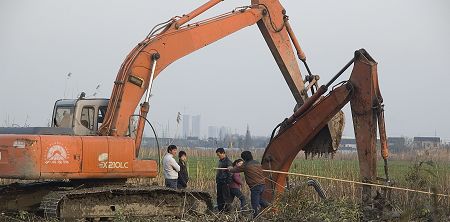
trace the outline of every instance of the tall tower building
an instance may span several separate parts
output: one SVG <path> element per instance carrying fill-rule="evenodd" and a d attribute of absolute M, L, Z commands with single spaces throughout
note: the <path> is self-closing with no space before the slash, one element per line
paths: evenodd
<path fill-rule="evenodd" d="M 244 148 L 247 149 L 251 148 L 252 146 L 252 140 L 250 131 L 249 126 L 250 125 L 247 125 L 246 136 L 245 134 Z"/>
<path fill-rule="evenodd" d="M 208 126 L 208 137 L 211 138 L 216 138 L 217 140 L 218 136 L 218 128 L 215 126 Z"/>
<path fill-rule="evenodd" d="M 227 134 L 227 130 L 223 125 L 221 128 L 220 126 L 219 134 L 219 136 L 218 134 L 220 140 L 223 140 Z"/>
<path fill-rule="evenodd" d="M 195 115 L 197 116 L 192 116 L 192 127 L 191 136 L 200 138 L 200 132 L 201 126 L 200 128 L 201 120 L 201 116 L 199 115 Z"/>
<path fill-rule="evenodd" d="M 187 137 L 191 136 L 190 127 L 190 115 L 183 115 L 182 119 L 183 127 L 183 138 L 187 138 Z"/>
<path fill-rule="evenodd" d="M 228 128 L 224 126 L 222 126 L 221 128 L 220 126 L 219 133 L 218 135 L 220 140 L 224 140 L 225 138 L 230 136 L 232 133 L 231 128 Z"/>

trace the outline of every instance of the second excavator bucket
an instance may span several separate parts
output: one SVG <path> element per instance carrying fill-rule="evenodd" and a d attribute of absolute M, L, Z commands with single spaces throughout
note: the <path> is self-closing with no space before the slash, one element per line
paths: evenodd
<path fill-rule="evenodd" d="M 322 128 L 319 132 L 303 149 L 305 153 L 306 157 L 311 156 L 326 154 L 332 154 L 336 152 L 339 146 L 342 137 L 343 131 L 345 124 L 345 116 L 343 112 L 339 111 L 328 123 L 325 127 Z"/>

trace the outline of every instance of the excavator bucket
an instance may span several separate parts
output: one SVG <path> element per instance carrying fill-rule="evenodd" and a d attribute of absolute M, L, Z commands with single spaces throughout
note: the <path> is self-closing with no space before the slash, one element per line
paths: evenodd
<path fill-rule="evenodd" d="M 343 111 L 339 111 L 328 123 L 328 129 L 330 130 L 330 134 L 332 141 L 332 146 L 333 152 L 337 151 L 338 148 L 343 134 L 343 132 L 345 125 L 345 116 Z"/>
<path fill-rule="evenodd" d="M 327 124 L 326 126 L 322 128 L 319 132 L 303 149 L 305 153 L 306 157 L 311 156 L 326 154 L 332 154 L 336 152 L 339 146 L 342 137 L 343 131 L 345 124 L 345 116 L 343 112 L 339 111 Z"/>

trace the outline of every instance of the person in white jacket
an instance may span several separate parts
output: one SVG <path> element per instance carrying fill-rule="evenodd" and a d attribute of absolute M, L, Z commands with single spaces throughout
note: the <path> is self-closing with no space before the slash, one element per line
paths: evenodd
<path fill-rule="evenodd" d="M 163 165 L 165 181 L 165 186 L 171 188 L 176 189 L 177 187 L 178 173 L 180 171 L 180 167 L 174 158 L 175 155 L 176 157 L 177 151 L 177 147 L 174 145 L 169 145 L 167 149 L 167 154 L 164 156 L 163 161 Z"/>

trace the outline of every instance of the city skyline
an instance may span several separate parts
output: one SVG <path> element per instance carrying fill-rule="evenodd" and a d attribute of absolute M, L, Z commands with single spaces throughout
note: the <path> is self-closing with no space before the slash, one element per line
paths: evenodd
<path fill-rule="evenodd" d="M 199 137 L 205 139 L 209 137 L 217 138 L 221 138 L 221 131 L 223 135 L 230 134 L 228 135 L 236 134 L 245 136 L 247 128 L 248 126 L 250 130 L 252 137 L 269 137 L 273 129 L 269 129 L 266 134 L 263 135 L 255 134 L 250 124 L 244 124 L 240 127 L 234 127 L 223 125 L 217 125 L 209 123 L 205 123 L 205 121 L 201 121 L 200 129 L 201 129 Z M 159 135 L 169 135 L 172 137 L 179 138 L 181 137 L 186 139 L 183 128 L 183 133 L 175 135 L 178 132 L 171 132 L 167 130 L 171 128 L 176 129 L 176 125 L 172 125 L 170 120 L 166 120 L 166 125 L 162 125 L 156 120 L 158 126 L 162 129 L 156 130 Z M 437 137 L 441 138 L 444 143 L 450 143 L 450 137 L 443 136 L 436 132 L 431 135 L 423 135 L 419 134 L 415 135 L 387 135 L 390 137 L 403 137 L 407 138 L 422 137 Z M 356 138 L 352 130 L 350 134 L 346 134 L 345 130 L 342 138 Z M 151 135 L 153 134 L 150 129 L 146 128 L 146 135 Z M 187 116 L 192 117 L 192 114 L 183 114 L 183 119 Z M 189 132 L 192 132 L 192 127 L 189 123 Z M 184 123 L 182 119 L 180 125 L 184 127 Z M 216 135 L 211 137 L 210 134 Z M 201 116 L 200 114 L 195 116 Z M 348 121 L 347 117 L 345 121 Z M 189 136 L 193 136 L 191 133 Z"/>
<path fill-rule="evenodd" d="M 158 137 L 184 138 L 192 137 L 205 138 L 222 138 L 226 135 L 231 135 L 235 134 L 244 135 L 250 130 L 249 124 L 246 124 L 244 128 L 240 129 L 236 128 L 233 131 L 231 126 L 223 126 L 203 124 L 201 120 L 201 115 L 183 114 L 182 115 L 181 121 L 176 123 L 180 126 L 171 126 L 170 120 L 166 121 L 165 125 L 157 121 L 154 127 L 157 133 Z M 171 133 L 170 129 L 178 129 L 181 125 L 181 134 L 176 130 Z M 146 135 L 152 135 L 153 133 L 146 128 Z M 260 135 L 256 135 L 257 137 Z"/>

